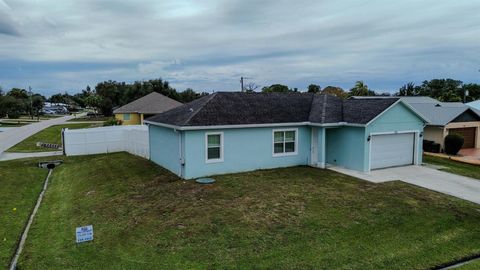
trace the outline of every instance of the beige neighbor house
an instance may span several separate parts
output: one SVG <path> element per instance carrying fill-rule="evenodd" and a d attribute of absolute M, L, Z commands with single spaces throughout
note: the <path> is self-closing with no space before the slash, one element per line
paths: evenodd
<path fill-rule="evenodd" d="M 441 102 L 435 99 L 428 97 L 402 97 L 402 99 L 430 121 L 424 129 L 424 140 L 434 141 L 436 143 L 440 144 L 441 151 L 443 152 L 444 146 L 444 139 L 448 134 L 455 133 L 462 135 L 464 138 L 464 144 L 462 148 L 480 148 L 480 112 L 475 109 L 470 107 L 465 104 L 458 102 Z"/>
<path fill-rule="evenodd" d="M 151 93 L 119 108 L 114 110 L 115 118 L 122 121 L 122 125 L 138 125 L 143 124 L 144 119 L 149 117 L 169 110 L 182 105 L 182 103 L 165 96 L 156 92 Z"/>

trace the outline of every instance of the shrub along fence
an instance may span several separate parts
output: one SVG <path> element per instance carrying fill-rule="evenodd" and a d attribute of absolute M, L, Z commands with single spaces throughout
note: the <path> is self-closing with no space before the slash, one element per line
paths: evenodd
<path fill-rule="evenodd" d="M 148 127 L 144 125 L 133 125 L 131 126 L 113 126 L 72 130 L 66 129 L 62 130 L 62 135 L 64 148 L 64 152 L 67 156 L 96 154 L 118 152 L 126 151 L 126 152 L 149 159 L 149 142 Z"/>

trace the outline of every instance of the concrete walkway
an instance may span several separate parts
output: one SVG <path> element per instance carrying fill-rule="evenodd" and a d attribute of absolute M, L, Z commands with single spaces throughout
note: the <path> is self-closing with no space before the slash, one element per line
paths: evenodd
<path fill-rule="evenodd" d="M 63 155 L 63 151 L 55 151 L 51 152 L 41 152 L 21 153 L 11 153 L 5 152 L 0 154 L 0 161 L 4 161 L 18 159 L 26 158 L 41 157 L 45 157 Z"/>
<path fill-rule="evenodd" d="M 358 178 L 372 182 L 379 183 L 398 180 L 438 192 L 464 199 L 475 203 L 480 204 L 480 180 L 478 180 L 453 174 L 422 166 L 406 166 L 372 171 L 367 173 L 355 171 L 337 167 L 329 167 L 329 169 Z"/>
<path fill-rule="evenodd" d="M 44 129 L 54 125 L 64 124 L 70 119 L 76 118 L 74 116 L 66 116 L 49 120 L 45 120 L 27 125 L 15 128 L 13 128 L 3 132 L 0 132 L 0 154 L 5 151 L 27 138 L 36 133 Z M 67 122 L 70 124 L 75 122 Z"/>

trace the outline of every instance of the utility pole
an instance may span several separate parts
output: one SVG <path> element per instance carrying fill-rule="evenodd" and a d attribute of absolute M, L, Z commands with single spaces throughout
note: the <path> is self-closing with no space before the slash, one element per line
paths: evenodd
<path fill-rule="evenodd" d="M 244 77 L 242 76 L 240 80 L 241 86 L 241 92 L 245 92 L 245 86 L 244 84 L 245 80 L 252 79 L 251 77 Z"/>
<path fill-rule="evenodd" d="M 28 88 L 29 89 L 28 94 L 29 92 L 30 106 L 30 114 L 32 120 L 33 118 L 33 102 L 32 97 L 33 93 L 32 95 L 32 89 L 30 85 Z"/>

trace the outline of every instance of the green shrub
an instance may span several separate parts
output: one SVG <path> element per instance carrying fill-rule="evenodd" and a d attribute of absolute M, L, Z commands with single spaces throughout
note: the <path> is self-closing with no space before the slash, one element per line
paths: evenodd
<path fill-rule="evenodd" d="M 459 152 L 462 147 L 464 143 L 464 139 L 463 136 L 455 133 L 454 133 L 446 136 L 445 139 L 444 144 L 445 142 L 445 153 L 449 155 L 455 155 Z"/>
<path fill-rule="evenodd" d="M 112 118 L 111 118 L 106 121 L 105 121 L 103 126 L 111 126 L 122 125 L 123 121 L 118 119 Z"/>
<path fill-rule="evenodd" d="M 8 118 L 11 119 L 18 119 L 20 117 L 20 113 L 16 112 L 12 112 L 8 113 Z"/>

